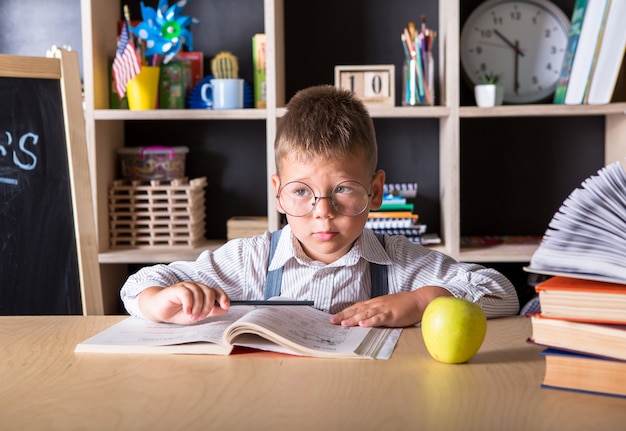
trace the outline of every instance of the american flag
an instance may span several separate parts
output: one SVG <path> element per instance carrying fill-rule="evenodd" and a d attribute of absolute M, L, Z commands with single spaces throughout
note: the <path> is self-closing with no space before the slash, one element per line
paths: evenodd
<path fill-rule="evenodd" d="M 141 71 L 140 61 L 137 54 L 134 46 L 130 37 L 126 22 L 124 22 L 119 38 L 117 52 L 112 66 L 115 88 L 119 98 L 123 98 L 126 92 L 126 86 L 129 81 Z"/>

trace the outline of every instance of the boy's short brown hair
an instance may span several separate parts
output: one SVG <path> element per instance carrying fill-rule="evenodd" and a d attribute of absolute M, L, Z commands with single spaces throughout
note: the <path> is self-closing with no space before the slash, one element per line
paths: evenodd
<path fill-rule="evenodd" d="M 355 156 L 363 157 L 373 174 L 377 164 L 377 145 L 373 122 L 364 104 L 350 92 L 327 85 L 308 87 L 296 93 L 288 103 L 286 114 L 279 120 L 274 147 L 277 173 L 280 173 L 280 163 L 286 156 L 293 157 L 300 161 L 322 158 L 331 159 L 338 157 Z"/>

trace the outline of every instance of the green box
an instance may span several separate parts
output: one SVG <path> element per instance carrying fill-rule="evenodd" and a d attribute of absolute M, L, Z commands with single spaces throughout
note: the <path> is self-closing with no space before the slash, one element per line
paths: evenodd
<path fill-rule="evenodd" d="M 161 65 L 159 95 L 159 109 L 185 109 L 186 88 L 185 71 L 185 66 L 183 62 L 173 61 L 169 63 Z"/>
<path fill-rule="evenodd" d="M 265 109 L 266 107 L 266 39 L 265 34 L 255 34 L 252 40 L 254 75 L 254 103 L 256 108 Z"/>

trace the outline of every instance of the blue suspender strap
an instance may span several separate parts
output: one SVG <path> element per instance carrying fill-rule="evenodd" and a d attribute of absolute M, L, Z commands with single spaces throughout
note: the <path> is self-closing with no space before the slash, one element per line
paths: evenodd
<path fill-rule="evenodd" d="M 370 263 L 370 272 L 372 289 L 371 298 L 388 294 L 388 281 L 387 266 L 374 263 Z M 270 271 L 268 271 L 264 289 L 264 296 L 265 300 L 274 297 L 280 296 L 281 292 L 282 276 L 283 267 Z M 273 258 L 282 230 L 272 232 L 271 237 L 268 261 L 268 268 Z M 384 248 L 384 234 L 376 234 L 377 237 Z"/>
<path fill-rule="evenodd" d="M 371 288 L 372 289 L 371 296 L 372 298 L 388 294 L 388 281 L 387 266 L 374 263 L 370 262 Z M 376 232 L 376 236 L 384 249 L 384 235 Z"/>
<path fill-rule="evenodd" d="M 264 296 L 265 300 L 275 297 L 280 296 L 281 290 L 283 266 L 279 268 L 271 271 L 268 271 L 264 289 Z M 268 268 L 275 253 L 277 245 L 281 235 L 282 230 L 278 230 L 271 233 L 270 250 L 268 260 Z"/>

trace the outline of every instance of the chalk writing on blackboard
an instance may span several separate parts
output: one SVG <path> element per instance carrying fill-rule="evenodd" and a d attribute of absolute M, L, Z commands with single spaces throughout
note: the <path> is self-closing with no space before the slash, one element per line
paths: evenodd
<path fill-rule="evenodd" d="M 97 250 L 97 242 L 87 155 L 87 144 L 84 125 L 78 57 L 74 52 L 57 51 L 54 58 L 24 57 L 0 54 L 0 169 L 0 315 L 67 314 L 102 314 L 103 308 Z"/>
<path fill-rule="evenodd" d="M 12 162 L 15 167 L 24 171 L 33 171 L 37 165 L 37 156 L 35 149 L 39 140 L 39 134 L 28 132 L 20 136 L 16 143 L 14 141 L 12 132 L 5 131 L 6 141 L 0 141 L 0 157 L 6 157 L 12 159 Z M 20 181 L 15 177 L 0 176 L 0 182 L 5 184 L 18 185 Z"/>

